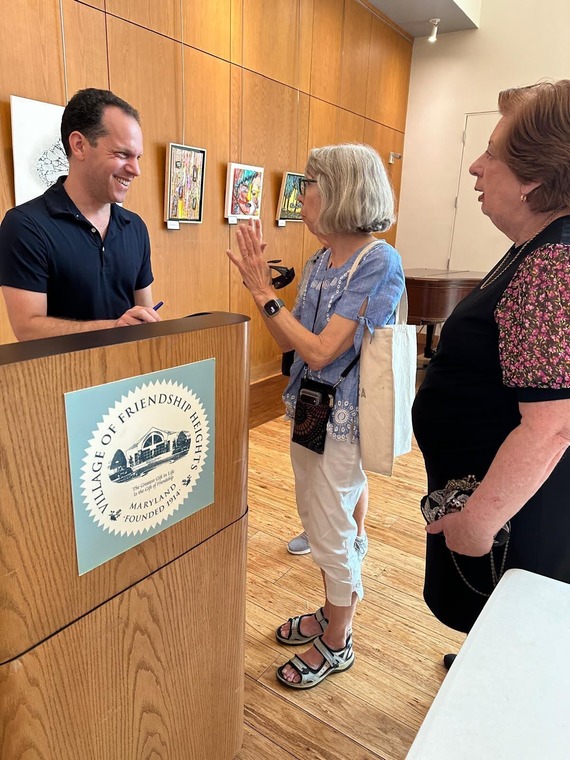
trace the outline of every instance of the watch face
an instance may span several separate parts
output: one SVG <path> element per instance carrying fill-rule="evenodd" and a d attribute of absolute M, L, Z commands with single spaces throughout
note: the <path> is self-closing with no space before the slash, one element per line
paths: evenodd
<path fill-rule="evenodd" d="M 284 304 L 278 299 L 272 299 L 263 306 L 264 310 L 268 316 L 272 316 L 276 315 Z"/>

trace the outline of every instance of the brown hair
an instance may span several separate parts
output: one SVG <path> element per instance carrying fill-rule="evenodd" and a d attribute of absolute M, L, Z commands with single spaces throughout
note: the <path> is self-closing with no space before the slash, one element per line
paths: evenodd
<path fill-rule="evenodd" d="M 528 194 L 528 204 L 534 212 L 545 212 L 570 207 L 570 80 L 561 80 L 553 82 L 546 82 L 526 87 L 508 89 L 500 93 L 498 103 L 501 114 L 510 119 L 502 147 L 503 158 L 513 173 L 523 182 L 541 181 L 541 185 Z"/>

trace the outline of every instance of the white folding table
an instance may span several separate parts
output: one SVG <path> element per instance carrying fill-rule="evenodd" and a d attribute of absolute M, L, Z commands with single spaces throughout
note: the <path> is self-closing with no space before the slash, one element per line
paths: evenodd
<path fill-rule="evenodd" d="M 503 576 L 465 641 L 430 708 L 407 756 L 407 760 L 570 760 L 570 585 L 521 570 L 510 570 Z"/>

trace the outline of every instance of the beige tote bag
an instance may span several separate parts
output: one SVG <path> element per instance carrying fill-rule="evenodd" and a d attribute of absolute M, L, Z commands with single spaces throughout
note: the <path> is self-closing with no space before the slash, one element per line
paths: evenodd
<path fill-rule="evenodd" d="M 360 356 L 359 406 L 359 420 L 361 455 L 364 470 L 385 475 L 392 475 L 395 457 L 411 451 L 412 432 L 411 409 L 415 394 L 415 387 L 417 356 L 416 326 L 407 325 L 408 306 L 407 295 L 405 288 L 397 308 L 395 324 L 375 328 L 372 335 L 365 327 Z M 373 244 L 365 248 L 355 261 L 349 273 L 347 285 L 361 259 Z"/>

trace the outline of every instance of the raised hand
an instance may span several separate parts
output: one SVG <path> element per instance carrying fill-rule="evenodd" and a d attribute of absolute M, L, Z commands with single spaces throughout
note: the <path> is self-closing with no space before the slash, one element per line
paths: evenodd
<path fill-rule="evenodd" d="M 263 256 L 267 244 L 263 242 L 261 220 L 250 220 L 247 224 L 239 226 L 236 231 L 236 239 L 240 254 L 233 253 L 229 248 L 226 252 L 233 264 L 238 268 L 244 284 L 253 295 L 263 293 L 272 293 L 271 271 Z"/>

